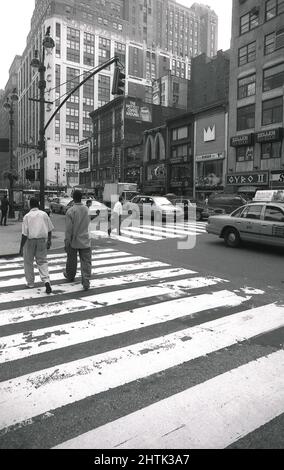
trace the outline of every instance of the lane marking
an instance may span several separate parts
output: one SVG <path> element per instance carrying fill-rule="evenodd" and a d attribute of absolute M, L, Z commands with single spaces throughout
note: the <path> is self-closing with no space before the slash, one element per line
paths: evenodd
<path fill-rule="evenodd" d="M 129 448 L 160 449 L 224 449 L 239 439 L 251 433 L 283 413 L 284 393 L 284 350 L 248 363 L 168 398 L 151 405 L 75 438 L 55 447 L 55 449 L 103 449 L 125 449 Z"/>
<path fill-rule="evenodd" d="M 44 304 L 38 304 L 15 309 L 2 310 L 0 317 L 0 326 L 25 322 L 67 315 L 71 313 L 80 313 L 84 311 L 96 309 L 127 302 L 158 296 L 159 298 L 167 296 L 169 299 L 186 295 L 188 289 L 195 289 L 215 285 L 219 283 L 230 282 L 215 278 L 209 278 L 196 277 L 192 278 L 162 283 L 145 287 L 138 287 L 122 290 L 118 290 L 108 293 L 97 294 L 82 298 L 72 299 Z"/>
<path fill-rule="evenodd" d="M 108 337 L 162 323 L 203 311 L 220 307 L 231 307 L 240 305 L 248 299 L 225 290 L 212 294 L 206 294 L 169 301 L 145 307 L 135 308 L 118 313 L 97 318 L 84 320 L 56 326 L 29 331 L 1 338 L 0 364 L 7 362 L 21 359 L 35 355 L 98 339 Z M 160 285 L 148 290 L 150 295 L 172 294 L 176 296 L 185 295 L 184 291 L 180 290 L 176 292 L 169 288 L 164 288 Z M 202 286 L 206 285 L 205 280 L 198 280 L 196 284 Z M 107 297 L 104 293 L 98 301 L 105 301 Z M 131 301 L 135 300 L 134 294 L 139 295 L 134 290 Z M 94 308 L 102 308 L 102 304 L 98 306 L 93 305 Z"/>
<path fill-rule="evenodd" d="M 133 273 L 119 276 L 91 280 L 90 285 L 90 289 L 102 288 L 106 287 L 136 283 L 164 279 L 172 277 L 187 276 L 198 273 L 194 271 L 181 268 L 170 268 L 168 269 L 162 269 L 154 271 L 149 271 L 141 273 L 137 272 L 134 278 Z M 26 289 L 17 291 L 13 291 L 9 293 L 1 293 L 0 298 L 0 304 L 3 303 L 34 299 L 36 295 L 50 299 L 53 298 L 45 294 L 44 286 L 32 289 Z M 83 290 L 79 282 L 68 284 L 57 285 L 52 284 L 53 294 L 59 294 L 61 295 L 81 292 Z M 134 271 L 138 271 L 149 267 L 144 263 L 138 263 L 132 267 Z M 156 263 L 151 263 L 152 267 L 159 267 L 170 266 L 166 263 L 154 262 Z M 121 266 L 116 266 L 117 272 L 124 272 L 126 264 Z M 53 276 L 53 280 L 62 280 L 63 278 L 61 273 Z M 106 270 L 105 266 L 102 270 Z M 115 271 L 112 268 L 112 273 Z"/>
<path fill-rule="evenodd" d="M 199 357 L 219 350 L 258 335 L 283 327 L 284 323 L 284 308 L 275 304 L 265 306 L 234 314 L 228 317 L 219 319 L 153 340 L 147 341 L 75 361 L 67 364 L 57 365 L 43 370 L 5 381 L 0 384 L 0 429 L 5 428 L 9 426 L 29 420 L 41 414 L 75 402 L 136 380 L 141 379 Z M 283 358 L 284 352 L 282 351 L 281 360 L 282 368 L 284 363 Z"/>

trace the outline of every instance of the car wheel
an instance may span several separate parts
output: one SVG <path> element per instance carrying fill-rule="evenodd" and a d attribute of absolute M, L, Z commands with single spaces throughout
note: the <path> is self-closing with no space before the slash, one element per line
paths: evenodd
<path fill-rule="evenodd" d="M 232 228 L 228 228 L 225 232 L 224 237 L 224 239 L 226 246 L 233 248 L 238 247 L 240 244 L 240 237 L 239 233 L 236 229 Z"/>

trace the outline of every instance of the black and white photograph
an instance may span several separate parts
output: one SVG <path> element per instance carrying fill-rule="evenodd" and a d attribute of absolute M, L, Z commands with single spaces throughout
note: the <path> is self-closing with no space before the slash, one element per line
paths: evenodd
<path fill-rule="evenodd" d="M 0 6 L 0 450 L 50 450 L 55 463 L 63 455 L 84 467 L 77 451 L 87 451 L 85 464 L 126 468 L 139 465 L 201 466 L 205 451 L 218 450 L 218 459 L 225 457 L 231 466 L 240 450 L 284 450 L 284 107 L 284 0 L 48 0 L 9 0 Z M 214 453 L 212 464 L 219 464 Z"/>

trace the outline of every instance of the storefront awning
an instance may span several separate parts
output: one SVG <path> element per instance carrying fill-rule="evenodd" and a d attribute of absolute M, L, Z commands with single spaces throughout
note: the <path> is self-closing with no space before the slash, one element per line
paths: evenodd
<path fill-rule="evenodd" d="M 254 193 L 256 192 L 258 188 L 257 187 L 249 186 L 245 186 L 238 188 L 238 193 L 250 193 L 248 192 Z"/>

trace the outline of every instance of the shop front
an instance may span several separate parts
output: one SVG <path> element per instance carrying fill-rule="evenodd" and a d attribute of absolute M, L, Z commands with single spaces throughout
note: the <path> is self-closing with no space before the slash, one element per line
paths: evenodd
<path fill-rule="evenodd" d="M 169 166 L 169 192 L 178 195 L 186 196 L 192 199 L 193 193 L 193 172 L 192 163 L 189 157 L 183 157 L 179 158 L 174 158 L 170 159 Z"/>
<path fill-rule="evenodd" d="M 210 194 L 214 193 L 218 191 L 223 191 L 224 187 L 224 175 L 225 153 L 221 151 L 221 153 L 202 155 L 197 155 L 195 159 L 196 164 L 195 185 L 195 196 L 197 201 L 203 201 L 210 196 Z"/>
<path fill-rule="evenodd" d="M 264 190 L 269 189 L 269 171 L 251 171 L 253 172 L 248 172 L 227 174 L 226 179 L 226 188 L 228 192 L 237 193 L 241 195 L 246 199 L 253 199 L 254 195 L 257 190 Z"/>
<path fill-rule="evenodd" d="M 165 194 L 166 186 L 166 167 L 165 163 L 153 163 L 145 165 L 144 170 L 144 177 L 143 192 L 150 195 L 159 194 Z"/>

